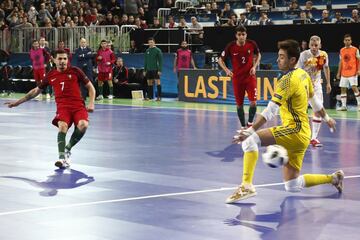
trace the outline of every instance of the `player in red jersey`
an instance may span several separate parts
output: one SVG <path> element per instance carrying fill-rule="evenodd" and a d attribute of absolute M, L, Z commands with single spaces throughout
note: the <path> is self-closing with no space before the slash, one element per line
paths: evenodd
<path fill-rule="evenodd" d="M 256 111 L 257 90 L 256 88 L 257 84 L 256 79 L 256 69 L 260 62 L 261 56 L 259 49 L 255 41 L 247 39 L 247 34 L 245 26 L 240 26 L 236 28 L 236 41 L 229 42 L 218 61 L 219 64 L 228 76 L 232 77 L 233 81 L 233 88 L 237 106 L 237 113 L 243 129 L 246 127 L 243 105 L 245 91 L 247 92 L 250 103 L 249 111 L 249 115 L 247 127 L 252 126 Z M 232 65 L 232 71 L 226 66 L 225 61 L 229 57 Z"/>
<path fill-rule="evenodd" d="M 52 122 L 59 129 L 58 136 L 58 145 L 59 159 L 54 165 L 60 168 L 70 167 L 70 152 L 73 146 L 78 143 L 85 133 L 88 126 L 88 112 L 93 112 L 94 110 L 95 90 L 92 84 L 83 72 L 78 67 L 68 67 L 68 53 L 63 50 L 57 50 L 55 54 L 55 59 L 56 69 L 51 70 L 39 86 L 31 90 L 22 98 L 14 102 L 6 102 L 9 108 L 15 107 L 35 97 L 43 91 L 48 85 L 52 86 L 54 90 L 57 109 L 56 115 Z M 89 93 L 89 102 L 87 107 L 86 107 L 81 95 L 79 84 L 79 82 L 83 82 Z M 66 146 L 66 135 L 73 122 L 75 126 L 74 131 L 68 144 Z"/>

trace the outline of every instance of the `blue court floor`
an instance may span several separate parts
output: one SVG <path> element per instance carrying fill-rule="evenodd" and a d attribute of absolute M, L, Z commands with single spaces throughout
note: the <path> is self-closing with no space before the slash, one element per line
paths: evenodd
<path fill-rule="evenodd" d="M 340 195 L 329 185 L 307 189 L 297 194 L 285 192 L 282 183 L 281 170 L 268 168 L 259 159 L 255 174 L 258 195 L 238 204 L 228 205 L 223 202 L 241 181 L 242 165 L 242 154 L 241 145 L 231 145 L 231 139 L 239 125 L 235 112 L 124 106 L 97 105 L 96 111 L 90 115 L 90 126 L 84 138 L 72 151 L 72 169 L 62 171 L 55 168 L 54 163 L 57 158 L 57 129 L 50 124 L 56 107 L 54 103 L 31 101 L 11 110 L 3 106 L 4 100 L 0 100 L 0 240 L 148 240 L 283 239 L 358 239 L 360 232 L 360 119 L 337 119 L 338 132 L 331 134 L 323 124 L 319 137 L 325 146 L 317 149 L 309 147 L 303 165 L 303 173 L 330 173 L 342 168 L 346 174 L 344 194 Z"/>

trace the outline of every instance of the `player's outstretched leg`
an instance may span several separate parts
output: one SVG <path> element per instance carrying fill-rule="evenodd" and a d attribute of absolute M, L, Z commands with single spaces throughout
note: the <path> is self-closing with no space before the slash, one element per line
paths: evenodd
<path fill-rule="evenodd" d="M 244 128 L 246 127 L 245 121 L 245 117 L 243 105 L 239 106 L 238 104 L 237 106 L 237 113 L 239 120 L 241 124 L 241 127 Z"/>
<path fill-rule="evenodd" d="M 69 165 L 70 165 L 70 160 L 72 146 L 73 148 L 82 138 L 84 136 L 88 126 L 88 121 L 84 120 L 80 120 L 76 127 L 75 128 L 73 133 L 68 143 L 65 148 L 65 158 Z"/>
<path fill-rule="evenodd" d="M 66 136 L 68 128 L 68 127 L 67 123 L 60 121 L 59 120 L 58 125 L 59 130 L 57 139 L 58 145 L 58 149 L 59 159 L 55 162 L 55 166 L 60 168 L 64 168 L 68 167 L 68 165 L 65 158 L 65 154 Z"/>

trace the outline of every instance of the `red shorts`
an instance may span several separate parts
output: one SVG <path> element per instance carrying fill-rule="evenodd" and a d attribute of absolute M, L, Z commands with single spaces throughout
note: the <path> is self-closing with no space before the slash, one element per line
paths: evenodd
<path fill-rule="evenodd" d="M 76 108 L 72 109 L 68 108 L 63 108 L 57 109 L 56 115 L 52 122 L 52 124 L 58 127 L 58 122 L 61 121 L 66 122 L 68 126 L 69 129 L 73 123 L 77 126 L 80 120 L 84 120 L 88 121 L 88 113 L 85 107 L 79 107 L 81 108 Z"/>
<path fill-rule="evenodd" d="M 33 75 L 36 82 L 39 82 L 43 80 L 45 76 L 45 69 L 36 69 L 38 70 L 33 70 Z"/>
<path fill-rule="evenodd" d="M 245 91 L 247 92 L 248 98 L 250 102 L 256 102 L 257 98 L 257 86 L 256 77 L 254 76 L 250 76 L 249 78 L 245 80 L 245 84 L 243 80 L 233 79 L 233 88 L 237 106 L 239 106 L 243 105 L 245 95 Z"/>
<path fill-rule="evenodd" d="M 106 72 L 108 73 L 103 72 L 99 72 L 98 75 L 98 81 L 107 81 L 112 80 L 112 72 Z"/>

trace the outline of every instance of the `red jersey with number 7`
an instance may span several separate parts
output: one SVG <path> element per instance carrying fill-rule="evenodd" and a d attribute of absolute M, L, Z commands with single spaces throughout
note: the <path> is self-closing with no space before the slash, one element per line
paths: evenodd
<path fill-rule="evenodd" d="M 58 109 L 61 108 L 71 108 L 84 107 L 84 102 L 81 93 L 79 83 L 82 82 L 85 86 L 89 81 L 89 80 L 82 70 L 76 67 L 68 67 L 64 72 L 60 72 L 55 69 L 50 71 L 45 78 L 41 83 L 39 87 L 41 89 L 45 89 L 49 84 L 54 88 L 55 101 Z"/>
<path fill-rule="evenodd" d="M 224 61 L 228 58 L 230 58 L 232 66 L 233 72 L 233 79 L 241 81 L 245 83 L 249 81 L 250 74 L 250 70 L 253 66 L 254 55 L 256 55 L 259 53 L 259 49 L 255 41 L 247 39 L 243 46 L 238 45 L 235 41 L 229 43 L 224 50 L 221 55 L 222 60 Z"/>

